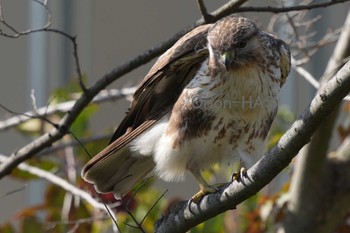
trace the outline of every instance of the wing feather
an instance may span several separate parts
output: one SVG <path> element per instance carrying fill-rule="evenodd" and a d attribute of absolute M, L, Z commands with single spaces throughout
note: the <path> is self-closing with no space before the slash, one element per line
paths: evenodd
<path fill-rule="evenodd" d="M 208 57 L 208 51 L 206 48 L 206 38 L 208 29 L 211 25 L 203 25 L 193 30 L 184 36 L 172 47 L 160 57 L 143 80 L 134 94 L 130 109 L 113 136 L 110 145 L 103 150 L 89 161 L 82 170 L 82 175 L 85 180 L 96 185 L 97 190 L 101 192 L 106 192 L 115 191 L 113 193 L 124 194 L 153 169 L 154 163 L 151 157 L 132 156 L 129 149 L 128 144 L 143 132 L 151 127 L 168 112 L 169 112 L 178 98 L 184 88 L 193 77 L 199 68 L 201 63 Z"/>
<path fill-rule="evenodd" d="M 140 84 L 135 92 L 130 109 L 126 116 L 119 126 L 112 138 L 112 142 L 129 130 L 133 130 L 145 121 L 151 119 L 160 118 L 164 115 L 158 112 L 165 112 L 173 105 L 184 88 L 192 78 L 200 63 L 207 57 L 208 53 L 206 46 L 206 37 L 208 29 L 210 25 L 203 25 L 193 30 L 184 36 L 160 57 Z"/>

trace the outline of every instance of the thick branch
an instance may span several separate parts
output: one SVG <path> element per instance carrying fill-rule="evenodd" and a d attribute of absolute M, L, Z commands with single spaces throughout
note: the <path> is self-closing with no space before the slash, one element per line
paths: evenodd
<path fill-rule="evenodd" d="M 315 97 L 309 106 L 299 118 L 285 134 L 274 148 L 257 163 L 253 167 L 247 171 L 248 178 L 244 178 L 242 182 L 234 182 L 224 189 L 217 193 L 208 195 L 202 199 L 198 206 L 193 204 L 191 207 L 193 214 L 189 210 L 186 202 L 181 202 L 170 209 L 169 213 L 157 221 L 155 227 L 155 232 L 184 232 L 198 224 L 206 220 L 227 210 L 232 209 L 237 205 L 256 193 L 271 181 L 280 172 L 286 167 L 304 145 L 309 142 L 312 135 L 322 122 L 333 109 L 335 104 L 339 103 L 346 95 L 350 90 L 350 62 L 347 62 L 344 66 L 335 76 Z"/>

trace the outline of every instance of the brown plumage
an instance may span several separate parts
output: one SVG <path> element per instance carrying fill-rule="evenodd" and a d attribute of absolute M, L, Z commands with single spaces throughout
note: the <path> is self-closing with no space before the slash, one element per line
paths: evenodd
<path fill-rule="evenodd" d="M 94 184 L 99 192 L 114 192 L 116 196 L 124 195 L 140 180 L 153 170 L 164 180 L 181 180 L 186 171 L 190 171 L 199 182 L 202 194 L 215 191 L 213 187 L 207 184 L 199 172 L 212 164 L 226 162 L 238 157 L 250 164 L 255 161 L 262 152 L 265 139 L 277 110 L 279 90 L 285 81 L 290 69 L 290 55 L 287 45 L 282 41 L 262 31 L 248 19 L 231 15 L 222 19 L 216 23 L 198 27 L 187 34 L 157 60 L 136 91 L 129 111 L 113 136 L 111 144 L 87 163 L 82 172 L 83 178 L 87 181 Z"/>

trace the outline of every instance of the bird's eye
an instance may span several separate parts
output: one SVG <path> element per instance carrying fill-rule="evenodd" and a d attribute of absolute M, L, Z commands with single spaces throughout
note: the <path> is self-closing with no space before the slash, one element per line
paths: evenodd
<path fill-rule="evenodd" d="M 236 46 L 239 48 L 243 48 L 247 45 L 247 41 L 245 40 L 243 40 L 239 42 Z"/>

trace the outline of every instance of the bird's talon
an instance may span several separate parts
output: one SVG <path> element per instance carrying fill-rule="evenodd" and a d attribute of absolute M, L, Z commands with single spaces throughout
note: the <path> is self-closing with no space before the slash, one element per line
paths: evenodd
<path fill-rule="evenodd" d="M 245 167 L 241 167 L 240 172 L 240 178 L 245 177 L 246 179 L 247 175 L 247 171 Z"/>
<path fill-rule="evenodd" d="M 232 182 L 236 180 L 238 181 L 239 177 L 239 173 L 235 172 L 234 172 L 231 177 L 231 180 Z"/>
<path fill-rule="evenodd" d="M 193 202 L 192 198 L 190 199 L 189 200 L 187 205 L 188 205 L 189 212 L 194 215 L 194 211 L 193 213 L 191 206 Z"/>
<path fill-rule="evenodd" d="M 224 184 L 216 184 L 218 185 L 208 186 L 202 186 L 199 192 L 198 192 L 190 199 L 188 203 L 189 209 L 189 211 L 193 214 L 194 214 L 192 210 L 191 209 L 191 204 L 193 203 L 198 204 L 204 196 L 210 193 L 220 192 L 219 191 L 219 187 L 220 187 Z"/>
<path fill-rule="evenodd" d="M 247 171 L 245 167 L 241 167 L 239 171 L 240 172 L 234 172 L 232 175 L 231 179 L 232 183 L 234 181 L 240 181 L 243 177 L 247 177 Z"/>
<path fill-rule="evenodd" d="M 205 191 L 203 191 L 202 189 L 192 197 L 188 202 L 188 206 L 190 213 L 194 215 L 195 213 L 193 211 L 191 207 L 192 203 L 193 203 L 197 205 L 206 194 Z"/>

